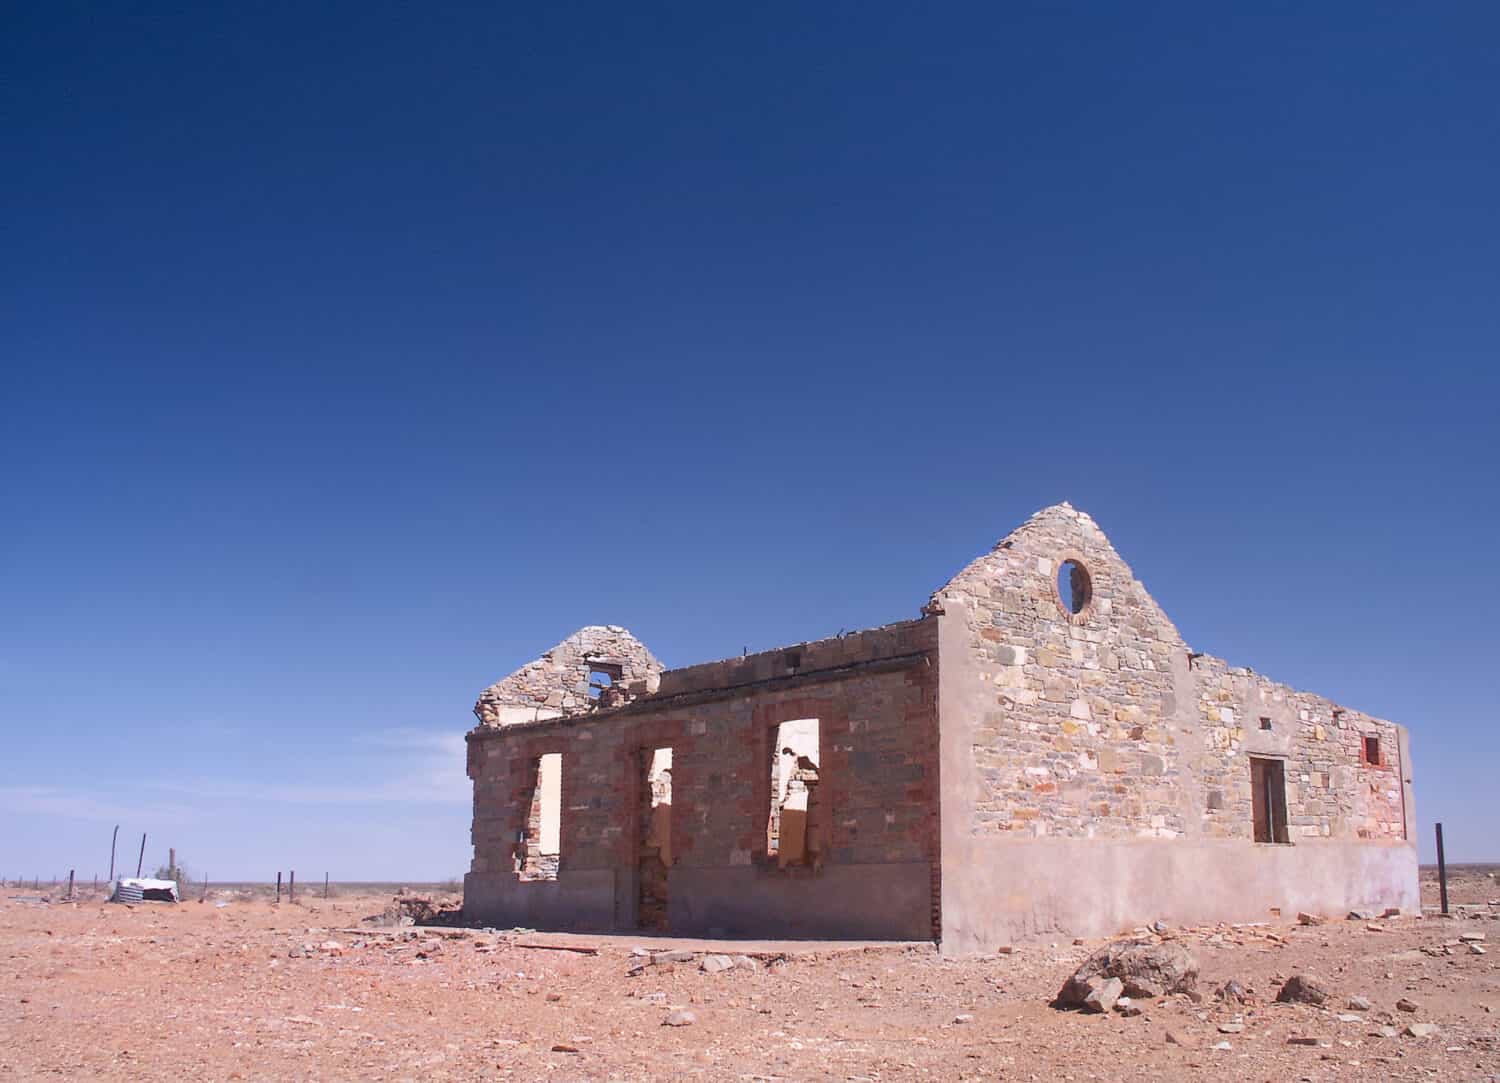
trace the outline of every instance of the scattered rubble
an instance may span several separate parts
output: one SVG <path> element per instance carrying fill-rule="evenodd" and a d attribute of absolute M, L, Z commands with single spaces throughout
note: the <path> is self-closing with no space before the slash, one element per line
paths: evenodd
<path fill-rule="evenodd" d="M 1089 979 L 1090 989 L 1082 1004 L 1083 1010 L 1102 1013 L 1111 1011 L 1123 992 L 1123 984 L 1119 978 L 1112 977 L 1105 979 Z"/>
<path fill-rule="evenodd" d="M 1201 1077 L 1301 1079 L 1474 1078 L 1500 1077 L 1500 983 L 1490 959 L 1470 953 L 1458 935 L 1476 924 L 1397 920 L 1376 938 L 1355 921 L 1312 927 L 1286 921 L 1171 928 L 1163 941 L 1148 933 L 1102 946 L 1016 943 L 1009 954 L 954 960 L 923 946 L 735 943 L 538 933 L 534 930 L 367 925 L 359 917 L 384 912 L 390 898 L 274 907 L 266 900 L 172 907 L 0 903 L 0 1078 L 141 1076 L 145 1051 L 201 1078 L 479 1078 L 507 1069 L 513 1078 L 894 1079 L 1027 1078 Z M 1188 954 L 1191 965 L 1154 965 L 1161 996 L 1136 997 L 1123 970 L 1132 945 Z M 1046 1005 L 1065 976 L 1081 974 L 1099 1007 L 1116 995 L 1108 1012 L 1059 1013 Z M 141 996 L 136 974 L 143 959 L 170 962 L 174 979 L 171 997 Z M 1328 992 L 1322 1004 L 1273 1000 L 1293 977 Z M 1165 988 L 1191 970 L 1191 987 Z"/>
<path fill-rule="evenodd" d="M 1149 999 L 1172 993 L 1189 993 L 1195 988 L 1198 975 L 1198 963 L 1184 946 L 1175 942 L 1153 942 L 1145 940 L 1124 940 L 1105 946 L 1087 958 L 1064 984 L 1055 999 L 1059 1007 L 1083 1007 L 1101 985 L 1099 979 L 1118 978 L 1124 993 L 1134 999 Z"/>
<path fill-rule="evenodd" d="M 364 924 L 385 928 L 396 927 L 458 925 L 462 923 L 462 899 L 456 896 L 442 897 L 412 893 L 402 889 L 380 913 L 362 918 Z"/>

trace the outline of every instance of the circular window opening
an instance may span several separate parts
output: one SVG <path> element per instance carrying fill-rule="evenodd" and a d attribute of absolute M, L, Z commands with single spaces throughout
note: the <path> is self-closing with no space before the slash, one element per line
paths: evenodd
<path fill-rule="evenodd" d="M 1092 595 L 1091 579 L 1085 567 L 1078 560 L 1069 559 L 1062 562 L 1058 569 L 1057 584 L 1058 596 L 1064 608 L 1072 615 L 1077 615 L 1083 612 L 1090 602 Z"/>

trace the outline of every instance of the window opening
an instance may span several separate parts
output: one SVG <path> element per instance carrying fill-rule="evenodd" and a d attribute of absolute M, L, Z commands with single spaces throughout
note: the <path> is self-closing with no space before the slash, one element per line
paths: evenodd
<path fill-rule="evenodd" d="M 1363 760 L 1367 765 L 1380 766 L 1381 760 L 1380 739 L 1375 736 L 1364 736 L 1363 741 Z"/>
<path fill-rule="evenodd" d="M 1078 560 L 1069 559 L 1061 562 L 1058 569 L 1057 580 L 1058 597 L 1066 611 L 1073 615 L 1081 614 L 1089 604 L 1092 594 L 1091 579 L 1087 570 Z"/>
<path fill-rule="evenodd" d="M 612 698 L 612 693 L 623 676 L 623 666 L 595 661 L 591 661 L 587 682 L 587 691 L 589 698 L 596 701 L 603 700 L 607 702 Z"/>
<path fill-rule="evenodd" d="M 1263 731 L 1271 731 L 1273 727 L 1271 718 L 1263 716 L 1259 718 L 1259 728 Z"/>
<path fill-rule="evenodd" d="M 1279 760 L 1250 757 L 1252 798 L 1253 832 L 1254 841 L 1262 843 L 1289 843 L 1286 806 L 1286 793 L 1283 763 Z"/>
<path fill-rule="evenodd" d="M 820 746 L 819 723 L 817 719 L 801 719 L 781 723 L 775 728 L 771 759 L 770 810 L 767 831 L 767 854 L 783 866 L 814 864 L 821 844 L 816 829 L 817 792 L 820 779 Z"/>
<path fill-rule="evenodd" d="M 672 748 L 641 749 L 640 756 L 640 795 L 638 853 L 639 874 L 637 924 L 641 928 L 664 932 L 668 930 L 669 872 L 672 861 L 671 825 L 672 797 Z"/>
<path fill-rule="evenodd" d="M 516 856 L 517 872 L 521 880 L 556 880 L 560 862 L 560 838 L 562 753 L 548 753 L 532 760 L 532 781 L 527 820 L 521 832 Z"/>

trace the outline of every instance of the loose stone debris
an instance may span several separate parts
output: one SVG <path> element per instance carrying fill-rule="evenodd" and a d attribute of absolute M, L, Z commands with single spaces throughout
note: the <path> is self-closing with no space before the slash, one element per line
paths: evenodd
<path fill-rule="evenodd" d="M 1124 1065 L 1141 1078 L 1374 1079 L 1477 1079 L 1500 1076 L 1499 987 L 1491 960 L 1463 950 L 1465 924 L 1392 918 L 1378 936 L 1352 921 L 1309 927 L 1289 918 L 1241 925 L 1183 926 L 1073 945 L 1070 938 L 1012 945 L 1009 954 L 949 959 L 927 946 L 707 942 L 538 933 L 531 929 L 377 926 L 359 920 L 384 911 L 386 897 L 360 904 L 181 906 L 159 909 L 0 902 L 0 1079 L 142 1077 L 138 1034 L 151 1036 L 152 1049 L 204 1078 L 487 1078 L 602 1078 L 804 1079 L 1118 1078 Z M 1105 1000 L 1121 985 L 1109 1014 L 1060 1012 L 1047 1007 L 1059 986 L 1100 955 L 1115 960 L 1140 941 L 1191 955 L 1194 986 L 1139 999 L 1124 992 L 1126 978 L 1088 968 Z M 174 978 L 169 995 L 141 997 L 136 976 L 142 958 L 171 960 Z M 1274 999 L 1294 976 L 1329 993 L 1322 1005 Z"/>
<path fill-rule="evenodd" d="M 1330 994 L 1326 986 L 1321 980 L 1310 975 L 1294 975 L 1286 981 L 1276 996 L 1276 1001 L 1283 1003 L 1300 1003 L 1314 1005 L 1321 1005 L 1329 999 Z"/>
<path fill-rule="evenodd" d="M 1174 942 L 1154 942 L 1136 939 L 1115 942 L 1096 951 L 1066 981 L 1056 997 L 1057 1006 L 1066 1008 L 1087 1007 L 1089 998 L 1108 988 L 1108 979 L 1118 979 L 1121 988 L 1110 997 L 1110 1005 L 1122 992 L 1133 999 L 1149 999 L 1172 993 L 1187 993 L 1195 990 L 1198 974 L 1197 962 L 1184 946 Z"/>

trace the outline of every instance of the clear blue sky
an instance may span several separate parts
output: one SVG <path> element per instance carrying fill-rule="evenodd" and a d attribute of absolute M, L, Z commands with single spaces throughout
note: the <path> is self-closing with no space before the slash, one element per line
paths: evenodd
<path fill-rule="evenodd" d="M 1135 5 L 391 5 L 33 5 L 9 10 L 0 47 L 7 152 L 0 174 L 0 730 L 0 875 L 106 872 L 110 827 L 215 876 L 439 877 L 468 867 L 468 792 L 460 745 L 477 692 L 584 623 L 627 624 L 673 666 L 914 616 L 930 591 L 1038 507 L 1066 499 L 1094 515 L 1194 646 L 1412 727 L 1423 850 L 1441 818 L 1455 859 L 1500 858 L 1492 797 L 1499 754 L 1497 346 L 1500 342 L 1500 13 L 1493 4 Z"/>

